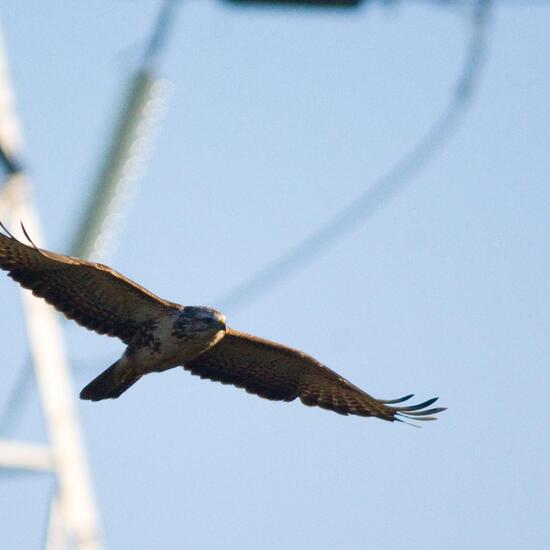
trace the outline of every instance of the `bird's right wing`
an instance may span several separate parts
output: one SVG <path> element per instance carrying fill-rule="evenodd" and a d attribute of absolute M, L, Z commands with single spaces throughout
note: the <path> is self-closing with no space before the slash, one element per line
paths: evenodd
<path fill-rule="evenodd" d="M 12 236 L 0 233 L 0 268 L 4 270 L 23 287 L 31 290 L 33 294 L 44 299 L 67 317 L 91 330 L 117 337 L 128 344 L 144 322 L 166 314 L 168 310 L 175 311 L 181 307 L 158 297 L 119 273 L 105 265 L 90 262 L 25 245 Z"/>
<path fill-rule="evenodd" d="M 444 408 L 425 409 L 437 400 L 437 397 L 417 405 L 397 407 L 393 405 L 409 399 L 412 395 L 399 399 L 387 401 L 379 400 L 369 395 L 303 352 L 240 332 L 229 329 L 219 343 L 184 365 L 185 369 L 200 377 L 243 388 L 248 392 L 273 400 L 291 401 L 298 398 L 306 405 L 317 406 L 345 415 L 374 416 L 390 421 L 399 421 L 401 416 L 417 420 L 432 420 L 436 418 L 431 415 L 441 412 Z"/>

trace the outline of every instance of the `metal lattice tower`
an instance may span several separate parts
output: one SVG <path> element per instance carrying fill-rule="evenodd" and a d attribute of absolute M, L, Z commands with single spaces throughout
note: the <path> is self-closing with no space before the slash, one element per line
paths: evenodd
<path fill-rule="evenodd" d="M 32 359 L 48 434 L 48 445 L 43 445 L 0 439 L 0 468 L 48 472 L 56 477 L 58 491 L 51 504 L 46 546 L 47 550 L 58 550 L 74 547 L 80 550 L 103 550 L 98 514 L 92 489 L 68 361 L 66 356 L 59 315 L 42 300 L 34 298 L 29 291 L 22 289 L 21 293 Z M 72 254 L 85 258 L 104 257 L 113 246 L 121 217 L 128 205 L 132 187 L 143 170 L 152 141 L 152 134 L 166 110 L 166 97 L 173 86 L 170 82 L 157 77 L 155 69 L 176 9 L 176 3 L 168 0 L 162 6 L 140 66 L 131 80 L 109 146 L 82 217 L 82 222 L 72 246 Z M 32 200 L 32 185 L 18 161 L 22 155 L 22 133 L 16 114 L 6 55 L 0 27 L 0 162 L 8 176 L 0 190 L 0 220 L 9 224 L 16 236 L 24 237 L 15 227 L 22 219 L 35 242 L 44 247 L 37 211 Z"/>
<path fill-rule="evenodd" d="M 58 489 L 51 507 L 47 548 L 51 550 L 63 548 L 70 542 L 79 550 L 102 550 L 98 515 L 76 406 L 74 400 L 74 393 L 59 317 L 44 301 L 34 298 L 28 290 L 22 290 L 21 294 L 30 349 L 48 435 L 48 442 L 46 446 L 9 441 L 0 441 L 0 467 L 49 471 L 56 477 Z M 8 174 L 0 195 L 0 218 L 8 222 L 23 220 L 35 239 L 43 246 L 43 241 L 38 214 L 33 204 L 31 182 L 15 161 L 5 162 Z M 5 159 L 16 159 L 22 156 L 22 134 L 15 111 L 6 55 L 0 30 L 0 140 Z"/>

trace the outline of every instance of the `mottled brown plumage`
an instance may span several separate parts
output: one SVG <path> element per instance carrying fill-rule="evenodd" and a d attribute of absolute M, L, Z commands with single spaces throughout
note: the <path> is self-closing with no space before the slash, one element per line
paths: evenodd
<path fill-rule="evenodd" d="M 300 351 L 232 329 L 227 329 L 225 336 L 220 342 L 201 355 L 183 365 L 185 369 L 198 376 L 245 389 L 249 393 L 273 400 L 291 401 L 298 398 L 307 406 L 318 406 L 345 415 L 374 416 L 387 420 L 398 420 L 395 415 L 420 416 L 419 420 L 430 420 L 435 417 L 426 416 L 445 410 L 441 408 L 417 411 L 432 404 L 435 399 L 411 407 L 391 407 L 390 403 L 397 403 L 409 399 L 412 395 L 393 401 L 384 401 L 376 399 L 366 393 L 310 356 Z"/>
<path fill-rule="evenodd" d="M 25 245 L 10 235 L 6 236 L 0 233 L 0 268 L 7 271 L 9 275 L 23 287 L 31 290 L 34 295 L 43 298 L 70 319 L 85 327 L 98 333 L 119 338 L 128 345 L 142 323 L 156 316 L 165 315 L 167 311 L 180 310 L 181 306 L 159 298 L 144 288 L 107 266 L 52 252 Z M 7 232 L 6 228 L 0 223 L 1 227 Z"/>
<path fill-rule="evenodd" d="M 375 399 L 308 355 L 300 351 L 228 328 L 223 315 L 209 308 L 183 306 L 161 299 L 107 266 L 43 250 L 22 243 L 9 234 L 0 234 L 0 268 L 8 271 L 9 276 L 78 323 L 99 333 L 118 337 L 128 346 L 122 357 L 83 389 L 81 398 L 95 400 L 118 397 L 145 374 L 180 366 L 200 377 L 246 389 L 250 393 L 272 400 L 291 401 L 298 398 L 306 405 L 317 406 L 345 415 L 374 416 L 391 422 L 404 417 L 419 420 L 434 420 L 433 415 L 445 409 L 439 407 L 427 409 L 437 398 L 412 406 L 394 406 L 413 395 L 390 401 Z"/>

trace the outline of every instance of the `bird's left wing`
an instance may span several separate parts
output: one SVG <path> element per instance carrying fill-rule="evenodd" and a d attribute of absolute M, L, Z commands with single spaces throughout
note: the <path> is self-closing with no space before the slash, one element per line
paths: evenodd
<path fill-rule="evenodd" d="M 305 405 L 318 406 L 345 415 L 374 416 L 390 421 L 399 421 L 401 416 L 417 420 L 432 420 L 436 418 L 431 415 L 441 412 L 444 408 L 425 409 L 437 400 L 437 397 L 417 405 L 396 407 L 391 405 L 404 401 L 413 395 L 389 401 L 375 399 L 314 359 L 303 352 L 240 332 L 229 329 L 219 343 L 184 365 L 185 369 L 200 377 L 246 389 L 247 392 L 272 400 L 292 401 L 298 397 Z"/>
<path fill-rule="evenodd" d="M 181 307 L 158 297 L 119 273 L 105 265 L 90 262 L 25 245 L 12 236 L 0 233 L 0 268 L 7 271 L 9 276 L 36 295 L 43 298 L 69 318 L 91 330 L 117 337 L 128 344 L 139 329 L 142 323 Z"/>

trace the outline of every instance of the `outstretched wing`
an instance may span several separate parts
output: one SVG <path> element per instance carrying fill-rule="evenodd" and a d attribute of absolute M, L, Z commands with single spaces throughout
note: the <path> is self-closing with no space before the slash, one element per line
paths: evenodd
<path fill-rule="evenodd" d="M 25 245 L 13 237 L 0 233 L 0 268 L 7 271 L 9 276 L 36 295 L 43 298 L 66 316 L 87 328 L 99 333 L 117 337 L 128 344 L 143 322 L 166 314 L 168 310 L 181 309 L 179 305 L 161 299 L 107 266 L 90 262 Z"/>
<path fill-rule="evenodd" d="M 417 405 L 398 407 L 392 405 L 409 399 L 412 395 L 399 399 L 387 401 L 375 399 L 305 353 L 234 330 L 229 329 L 219 343 L 184 365 L 185 369 L 200 377 L 243 388 L 248 392 L 272 400 L 292 401 L 298 397 L 307 406 L 318 406 L 345 415 L 374 416 L 390 421 L 399 421 L 401 416 L 417 420 L 434 420 L 433 415 L 446 409 L 440 408 L 425 409 L 435 402 L 437 397 Z"/>

